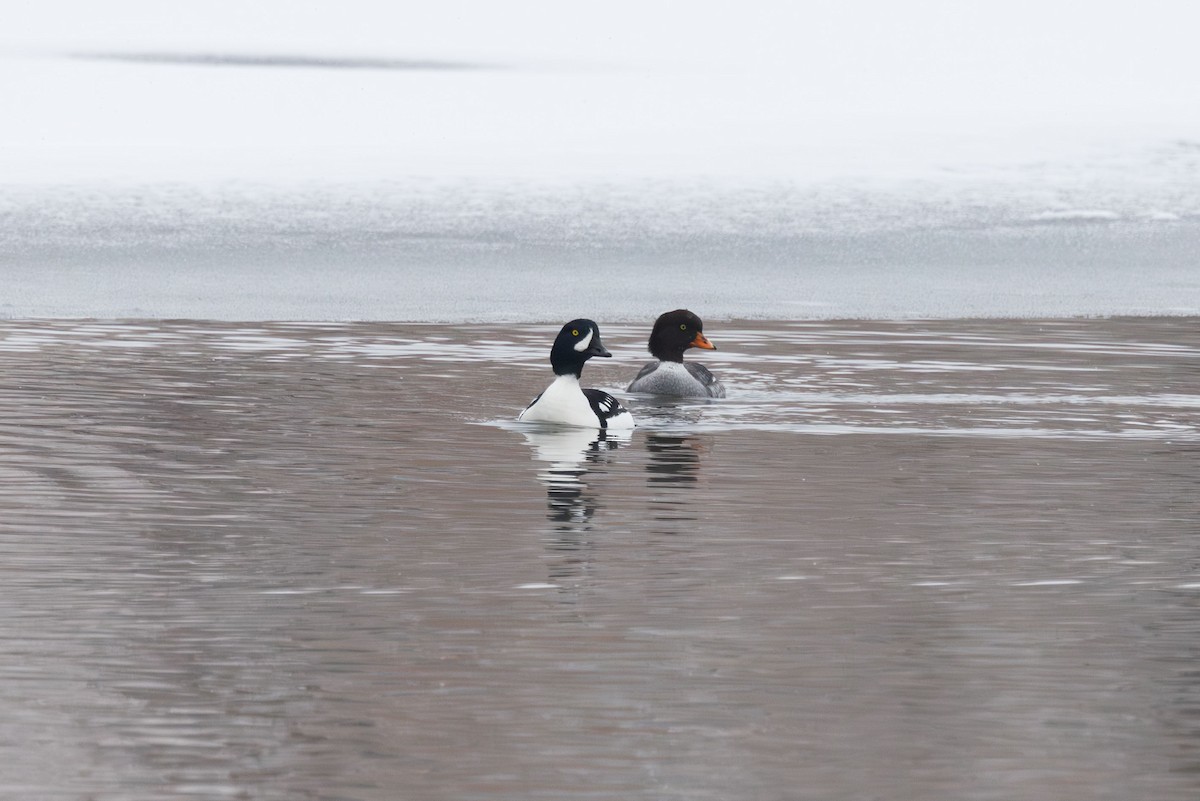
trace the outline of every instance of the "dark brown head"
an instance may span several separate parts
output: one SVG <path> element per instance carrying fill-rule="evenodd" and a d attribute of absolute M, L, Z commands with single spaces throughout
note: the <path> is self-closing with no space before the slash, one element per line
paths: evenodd
<path fill-rule="evenodd" d="M 661 361 L 682 362 L 684 351 L 690 348 L 715 349 L 715 346 L 703 335 L 703 322 L 698 316 L 686 309 L 679 309 L 662 314 L 656 321 L 651 332 L 648 345 L 650 353 Z"/>

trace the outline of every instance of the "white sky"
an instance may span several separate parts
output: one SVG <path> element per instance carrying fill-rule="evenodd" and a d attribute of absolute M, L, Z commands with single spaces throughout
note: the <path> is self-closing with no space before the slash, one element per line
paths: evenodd
<path fill-rule="evenodd" d="M 324 2 L 204 0 L 200 2 L 9 0 L 0 34 L 0 91 L 0 166 L 12 180 L 257 175 L 262 178 L 421 174 L 775 176 L 805 180 L 858 175 L 918 175 L 937 169 L 1066 159 L 1082 153 L 1200 138 L 1200 4 L 1188 2 L 832 2 L 716 3 L 690 2 Z M 118 64 L 17 56 L 83 51 L 272 54 L 454 60 L 500 64 L 511 69 L 472 73 L 418 73 Z"/>

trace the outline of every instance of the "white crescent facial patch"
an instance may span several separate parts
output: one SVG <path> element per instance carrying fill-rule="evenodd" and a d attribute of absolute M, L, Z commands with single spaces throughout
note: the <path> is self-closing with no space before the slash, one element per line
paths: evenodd
<path fill-rule="evenodd" d="M 593 330 L 589 329 L 580 341 L 573 346 L 575 351 L 582 352 L 588 348 L 593 337 Z"/>

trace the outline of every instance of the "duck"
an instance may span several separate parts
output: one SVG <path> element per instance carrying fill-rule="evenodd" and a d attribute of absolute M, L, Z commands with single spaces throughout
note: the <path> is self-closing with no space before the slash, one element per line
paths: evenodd
<path fill-rule="evenodd" d="M 688 309 L 678 309 L 661 314 L 655 322 L 649 338 L 648 349 L 657 361 L 646 364 L 626 389 L 631 392 L 683 397 L 725 398 L 725 388 L 704 365 L 694 362 L 684 362 L 684 351 L 692 347 L 710 350 L 717 349 L 703 333 L 703 320 Z"/>
<path fill-rule="evenodd" d="M 566 426 L 596 428 L 606 430 L 624 430 L 634 428 L 633 415 L 610 394 L 601 390 L 581 387 L 580 382 L 583 367 L 587 360 L 595 356 L 608 358 L 612 355 L 603 345 L 598 325 L 590 319 L 579 318 L 565 324 L 555 339 L 550 355 L 550 361 L 556 377 L 549 387 L 536 397 L 518 416 L 518 421 L 548 423 Z"/>

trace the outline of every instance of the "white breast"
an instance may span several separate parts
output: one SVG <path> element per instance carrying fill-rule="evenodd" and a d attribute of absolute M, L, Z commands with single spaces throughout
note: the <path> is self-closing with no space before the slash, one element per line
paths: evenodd
<path fill-rule="evenodd" d="M 542 394 L 535 403 L 521 413 L 519 421 L 554 423 L 562 425 L 599 428 L 600 422 L 582 391 L 577 378 L 572 375 L 558 377 Z"/>

